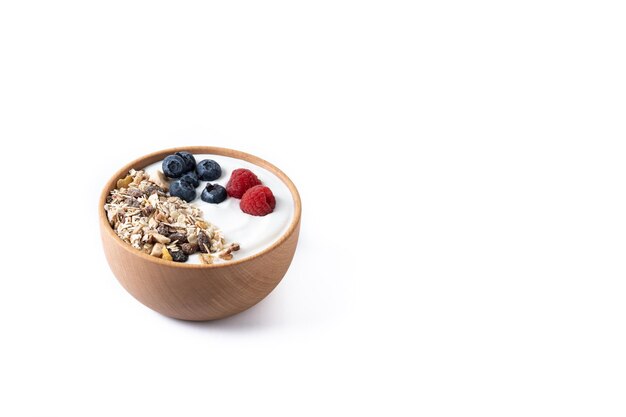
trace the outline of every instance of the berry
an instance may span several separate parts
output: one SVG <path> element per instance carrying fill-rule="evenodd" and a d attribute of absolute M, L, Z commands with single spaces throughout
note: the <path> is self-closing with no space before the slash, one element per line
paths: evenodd
<path fill-rule="evenodd" d="M 186 262 L 188 259 L 188 255 L 181 250 L 177 250 L 179 251 L 170 251 L 170 254 L 174 262 Z"/>
<path fill-rule="evenodd" d="M 261 185 L 257 185 L 247 190 L 241 199 L 240 203 L 240 207 L 243 212 L 256 216 L 264 216 L 274 211 L 276 203 L 275 198 L 272 192 L 268 187 Z"/>
<path fill-rule="evenodd" d="M 230 178 L 226 186 L 227 191 L 229 196 L 237 198 L 241 198 L 248 189 L 254 186 L 262 184 L 256 175 L 247 169 L 235 169 L 232 173 Z"/>
<path fill-rule="evenodd" d="M 185 162 L 185 167 L 184 171 L 187 172 L 195 170 L 196 165 L 196 161 L 194 157 L 191 153 L 184 151 L 180 151 L 182 152 L 176 152 L 176 155 L 180 156 Z"/>
<path fill-rule="evenodd" d="M 196 171 L 199 179 L 205 181 L 213 181 L 217 179 L 221 176 L 222 171 L 220 166 L 215 160 L 206 159 L 199 162 L 196 167 Z"/>
<path fill-rule="evenodd" d="M 185 171 L 185 161 L 180 156 L 176 155 L 168 155 L 164 160 L 162 164 L 162 170 L 165 175 L 170 178 L 179 178 Z"/>
<path fill-rule="evenodd" d="M 227 197 L 227 193 L 226 189 L 222 186 L 218 184 L 212 184 L 208 183 L 204 189 L 201 194 L 201 199 L 208 203 L 214 204 L 218 204 L 224 201 Z"/>
<path fill-rule="evenodd" d="M 194 187 L 198 187 L 200 183 L 200 182 L 195 171 L 194 172 L 193 170 L 186 173 L 181 176 L 180 181 L 184 181 L 188 183 Z"/>
<path fill-rule="evenodd" d="M 178 197 L 186 201 L 186 202 L 190 202 L 196 198 L 196 191 L 194 187 L 190 184 L 185 181 L 178 180 L 171 183 L 170 188 L 170 195 Z"/>

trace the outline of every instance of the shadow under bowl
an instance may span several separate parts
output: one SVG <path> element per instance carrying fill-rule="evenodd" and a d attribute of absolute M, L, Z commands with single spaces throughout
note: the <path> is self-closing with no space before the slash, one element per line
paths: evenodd
<path fill-rule="evenodd" d="M 248 309 L 266 297 L 279 283 L 287 271 L 295 253 L 299 233 L 301 213 L 301 202 L 297 189 L 289 178 L 280 170 L 265 160 L 249 154 L 225 148 L 205 146 L 191 146 L 158 151 L 134 160 L 117 171 L 106 184 L 99 199 L 99 223 L 105 256 L 112 271 L 123 287 L 135 298 L 148 307 L 166 316 L 183 320 L 202 321 L 224 318 Z M 125 177 L 130 169 L 142 169 L 178 151 L 186 151 L 196 154 L 213 154 L 244 160 L 266 169 L 283 181 L 290 191 L 294 204 L 294 215 L 286 232 L 271 246 L 249 257 L 218 264 L 206 265 L 170 262 L 145 254 L 122 241 L 115 233 L 108 221 L 104 207 L 109 192 L 115 188 L 118 179 Z"/>

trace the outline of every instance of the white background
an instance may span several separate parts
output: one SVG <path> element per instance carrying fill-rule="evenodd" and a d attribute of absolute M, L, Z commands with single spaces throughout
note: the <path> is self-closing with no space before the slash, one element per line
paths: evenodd
<path fill-rule="evenodd" d="M 623 416 L 626 412 L 626 319 L 625 208 L 626 16 L 622 1 L 299 1 L 128 1 L 2 1 L 0 7 L 0 171 L 3 175 L 0 304 L 0 416 L 209 416 L 421 415 L 426 416 Z M 254 153 L 281 167 L 300 188 L 304 209 L 300 244 L 288 276 L 269 297 L 253 309 L 224 321 L 194 324 L 164 318 L 139 304 L 117 284 L 103 257 L 97 229 L 97 196 L 108 177 L 127 161 L 160 148 L 191 144 L 219 145 Z"/>

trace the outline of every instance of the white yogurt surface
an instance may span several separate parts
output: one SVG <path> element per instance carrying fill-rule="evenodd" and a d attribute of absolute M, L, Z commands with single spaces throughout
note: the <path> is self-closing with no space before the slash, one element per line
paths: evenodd
<path fill-rule="evenodd" d="M 211 159 L 220 164 L 222 171 L 221 177 L 211 183 L 217 183 L 225 187 L 234 169 L 245 168 L 253 172 L 261 180 L 262 184 L 270 188 L 276 199 L 276 206 L 273 212 L 265 216 L 253 216 L 245 213 L 239 208 L 240 199 L 229 197 L 220 204 L 210 204 L 201 200 L 200 196 L 206 185 L 207 181 L 201 181 L 200 185 L 196 188 L 197 196 L 191 203 L 202 210 L 205 220 L 213 224 L 222 231 L 227 243 L 239 242 L 240 250 L 233 253 L 233 260 L 240 260 L 260 252 L 273 244 L 286 232 L 292 220 L 294 213 L 294 202 L 288 187 L 277 176 L 265 169 L 249 162 L 225 156 L 205 154 L 194 154 L 197 163 L 204 159 Z M 162 160 L 143 169 L 150 175 L 158 170 L 162 170 Z M 201 263 L 198 254 L 189 257 L 189 263 Z"/>

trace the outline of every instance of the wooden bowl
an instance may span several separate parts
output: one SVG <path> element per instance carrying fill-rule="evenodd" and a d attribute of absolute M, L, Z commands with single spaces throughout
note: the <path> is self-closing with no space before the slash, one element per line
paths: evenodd
<path fill-rule="evenodd" d="M 200 321 L 219 319 L 244 311 L 265 298 L 276 286 L 285 274 L 292 260 L 298 241 L 301 213 L 301 202 L 297 189 L 289 178 L 275 166 L 255 156 L 230 149 L 206 146 L 194 146 L 162 150 L 137 159 L 118 170 L 105 185 L 99 200 L 99 221 L 104 251 L 111 270 L 125 289 L 140 302 L 163 315 L 178 319 Z M 208 265 L 176 263 L 151 256 L 131 247 L 117 236 L 108 222 L 104 208 L 106 198 L 111 190 L 115 188 L 117 180 L 124 177 L 131 168 L 141 169 L 175 152 L 184 150 L 197 154 L 215 154 L 244 160 L 269 170 L 284 182 L 290 191 L 294 202 L 294 216 L 287 230 L 274 244 L 262 251 L 246 258 L 225 263 Z"/>

